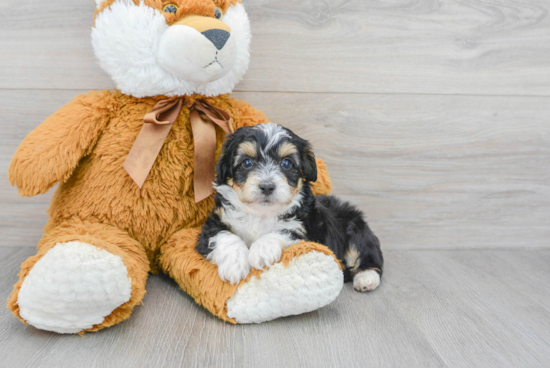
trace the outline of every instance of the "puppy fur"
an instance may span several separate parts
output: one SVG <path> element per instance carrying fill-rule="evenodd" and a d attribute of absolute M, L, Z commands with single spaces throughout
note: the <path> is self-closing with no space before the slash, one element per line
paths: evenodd
<path fill-rule="evenodd" d="M 264 269 L 280 260 L 282 250 L 303 240 L 318 242 L 329 247 L 345 267 L 345 282 L 353 281 L 354 288 L 359 291 L 372 291 L 379 285 L 383 267 L 383 258 L 379 241 L 367 225 L 362 212 L 350 204 L 332 196 L 314 196 L 309 183 L 316 181 L 317 173 L 314 154 L 310 144 L 286 128 L 271 123 L 250 127 L 243 127 L 228 137 L 217 165 L 215 208 L 206 221 L 200 234 L 197 250 L 210 261 L 218 266 L 218 271 L 221 278 L 234 284 L 247 276 L 251 268 Z"/>

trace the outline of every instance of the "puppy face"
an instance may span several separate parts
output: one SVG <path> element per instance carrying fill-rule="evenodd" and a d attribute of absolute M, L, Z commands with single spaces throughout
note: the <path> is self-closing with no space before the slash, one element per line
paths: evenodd
<path fill-rule="evenodd" d="M 229 137 L 224 146 L 223 152 L 217 167 L 217 186 L 227 185 L 232 188 L 240 202 L 258 211 L 267 212 L 285 208 L 298 196 L 303 186 L 304 181 L 315 181 L 317 176 L 315 158 L 309 143 L 283 127 L 271 123 L 250 127 L 243 127 Z"/>

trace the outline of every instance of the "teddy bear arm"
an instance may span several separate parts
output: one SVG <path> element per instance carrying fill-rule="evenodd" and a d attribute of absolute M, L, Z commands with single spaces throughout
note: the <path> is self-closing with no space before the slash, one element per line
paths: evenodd
<path fill-rule="evenodd" d="M 330 303 L 338 296 L 343 284 L 343 275 L 340 264 L 333 253 L 325 246 L 311 242 L 301 242 L 283 250 L 280 261 L 266 270 L 253 269 L 246 278 L 237 285 L 222 281 L 219 276 L 217 266 L 205 259 L 195 248 L 201 228 L 179 230 L 161 248 L 160 264 L 164 272 L 172 277 L 182 289 L 217 317 L 231 323 L 258 323 L 285 316 L 310 312 Z"/>
<path fill-rule="evenodd" d="M 244 126 L 252 126 L 265 123 L 269 123 L 269 121 L 265 115 L 261 110 L 256 109 L 246 102 L 235 98 L 231 98 L 231 104 L 233 109 L 232 114 L 234 122 L 234 126 L 235 130 Z"/>
<path fill-rule="evenodd" d="M 327 195 L 331 193 L 332 189 L 332 185 L 331 180 L 329 176 L 327 167 L 323 160 L 316 158 L 317 170 L 317 178 L 316 182 L 311 183 L 312 191 L 314 195 Z"/>
<path fill-rule="evenodd" d="M 20 194 L 26 196 L 32 196 L 44 193 L 56 183 L 68 179 L 78 164 L 81 158 L 90 153 L 105 126 L 109 120 L 109 108 L 102 108 L 101 104 L 105 104 L 100 93 L 93 93 L 86 95 L 80 95 L 49 117 L 30 133 L 21 144 L 13 157 L 9 168 L 8 175 L 11 184 L 17 186 Z"/>

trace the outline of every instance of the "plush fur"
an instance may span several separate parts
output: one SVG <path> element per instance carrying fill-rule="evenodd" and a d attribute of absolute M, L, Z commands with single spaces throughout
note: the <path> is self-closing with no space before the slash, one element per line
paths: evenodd
<path fill-rule="evenodd" d="M 171 276 L 198 302 L 222 319 L 233 322 L 238 320 L 227 316 L 226 304 L 237 288 L 220 280 L 213 265 L 195 251 L 197 233 L 215 204 L 212 196 L 198 203 L 194 201 L 193 183 L 194 147 L 189 118 L 189 109 L 184 105 L 171 130 L 142 189 L 133 182 L 122 166 L 143 124 L 143 117 L 159 101 L 170 95 L 183 96 L 188 104 L 201 99 L 230 113 L 234 129 L 268 122 L 265 116 L 247 103 L 220 93 L 229 92 L 244 72 L 248 63 L 248 21 L 240 2 L 232 0 L 177 0 L 177 14 L 161 13 L 164 3 L 159 0 L 106 0 L 98 3 L 93 38 L 94 48 L 102 66 L 113 76 L 121 90 L 93 92 L 79 96 L 49 117 L 27 136 L 14 155 L 8 173 L 11 184 L 16 185 L 21 195 L 30 196 L 45 193 L 55 184 L 59 183 L 48 212 L 50 217 L 38 246 L 38 252 L 23 263 L 18 281 L 8 301 L 8 308 L 23 321 L 44 329 L 60 332 L 96 331 L 120 322 L 129 317 L 132 310 L 143 298 L 148 273 L 162 270 Z M 207 17 L 211 25 L 217 7 L 224 13 L 223 21 L 230 26 L 238 44 L 237 59 L 231 71 L 215 81 L 201 85 L 171 74 L 155 63 L 154 50 L 162 31 L 170 28 L 188 15 Z M 31 275 L 48 275 L 46 266 L 35 272 L 33 267 L 50 263 L 41 260 L 67 259 L 76 250 L 62 246 L 68 244 L 85 244 L 86 251 L 78 251 L 83 268 L 103 265 L 95 272 L 86 273 L 82 283 L 97 281 L 97 272 L 117 271 L 116 275 L 122 275 L 121 261 L 128 274 L 115 285 L 132 284 L 129 297 L 101 300 L 90 294 L 79 297 L 93 312 L 87 323 L 83 318 L 72 325 L 49 323 L 53 321 L 63 321 L 65 316 L 84 316 L 78 303 L 63 302 L 74 297 L 74 289 L 50 285 L 56 293 L 38 294 L 36 298 L 18 297 L 21 290 L 35 290 L 37 278 Z M 333 257 L 332 252 L 319 244 L 305 241 L 282 255 L 281 263 L 314 251 Z M 323 162 L 317 162 L 321 172 L 315 185 L 317 193 L 329 193 L 330 181 Z M 47 303 L 60 306 L 58 316 L 52 316 L 48 323 L 34 322 L 41 316 L 40 305 Z M 88 248 L 114 255 L 103 258 L 112 261 L 98 262 Z M 220 154 L 225 133 L 216 127 L 217 142 L 216 155 Z M 26 320 L 25 310 L 39 311 Z M 107 289 L 109 285 L 99 281 L 94 284 Z M 250 273 L 260 277 L 262 272 Z"/>
<path fill-rule="evenodd" d="M 236 84 L 242 79 L 248 67 L 250 55 L 249 48 L 251 37 L 249 21 L 243 5 L 239 3 L 221 2 L 226 10 L 221 21 L 231 27 L 231 36 L 227 44 L 219 53 L 226 53 L 228 49 L 232 49 L 232 60 L 220 78 L 209 81 L 202 79 L 192 81 L 193 76 L 202 75 L 202 66 L 214 61 L 214 54 L 208 58 L 210 50 L 206 48 L 211 44 L 198 32 L 188 27 L 179 26 L 180 30 L 170 27 L 169 22 L 175 16 L 162 12 L 162 2 L 140 2 L 138 6 L 131 0 L 120 0 L 101 4 L 101 11 L 97 14 L 92 34 L 92 43 L 95 54 L 101 66 L 114 80 L 118 89 L 123 93 L 138 97 L 155 96 L 159 95 L 174 96 L 197 94 L 208 96 L 214 96 L 231 92 Z M 190 64 L 189 59 L 194 60 L 198 57 L 207 57 L 194 68 L 190 66 L 185 76 L 172 73 L 161 66 L 158 59 L 159 53 L 166 57 L 166 50 L 173 50 L 177 54 L 167 56 L 177 57 L 180 63 Z M 180 5 L 179 13 L 186 6 L 194 10 L 191 14 L 206 15 L 215 11 L 215 3 L 208 1 L 194 1 L 197 5 L 192 8 L 193 1 L 180 0 L 173 3 Z M 180 40 L 177 35 L 184 32 Z M 172 47 L 176 44 L 181 44 L 181 47 Z"/>
<path fill-rule="evenodd" d="M 379 285 L 383 267 L 383 258 L 378 239 L 369 228 L 361 211 L 351 205 L 332 196 L 314 196 L 309 183 L 317 179 L 316 161 L 310 144 L 287 129 L 275 124 L 266 124 L 240 129 L 228 138 L 217 166 L 217 185 L 216 206 L 203 227 L 197 250 L 217 266 L 220 278 L 234 284 L 246 277 L 251 268 L 261 269 L 271 266 L 279 260 L 283 250 L 303 240 L 319 242 L 328 246 L 345 266 L 345 281 L 354 281 L 354 288 L 359 291 L 371 291 Z"/>

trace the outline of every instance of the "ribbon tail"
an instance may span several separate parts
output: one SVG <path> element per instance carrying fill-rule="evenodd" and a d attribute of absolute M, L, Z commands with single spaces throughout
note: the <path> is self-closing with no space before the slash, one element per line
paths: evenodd
<path fill-rule="evenodd" d="M 195 202 L 197 203 L 208 197 L 214 192 L 213 185 L 215 174 L 215 163 L 216 137 L 215 126 L 209 122 L 203 120 L 197 110 L 193 110 L 190 114 L 190 119 L 195 149 L 194 168 L 194 184 Z"/>
<path fill-rule="evenodd" d="M 157 103 L 150 112 L 145 115 L 144 119 L 144 123 L 123 165 L 123 167 L 138 186 L 141 189 L 154 164 L 159 153 L 171 129 L 172 125 L 178 117 L 183 103 L 182 99 L 177 99 L 173 100 L 162 100 Z"/>
<path fill-rule="evenodd" d="M 155 161 L 171 129 L 172 124 L 158 125 L 148 123 L 144 123 L 123 165 L 123 167 L 138 186 L 141 189 L 146 179 L 150 172 Z"/>

